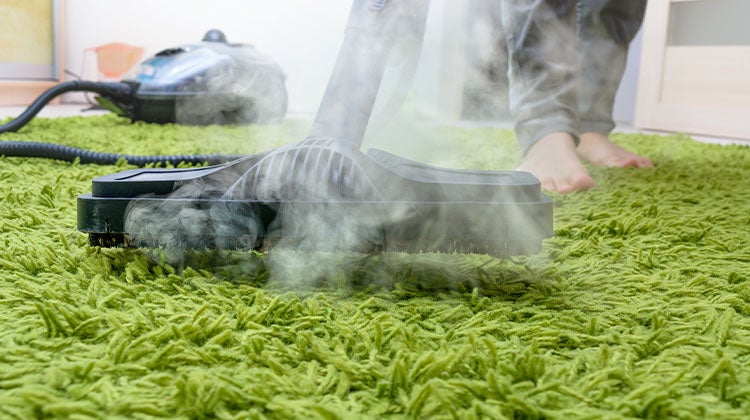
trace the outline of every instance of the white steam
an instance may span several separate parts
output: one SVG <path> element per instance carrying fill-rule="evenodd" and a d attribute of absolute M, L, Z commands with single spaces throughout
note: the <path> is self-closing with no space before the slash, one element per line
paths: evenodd
<path fill-rule="evenodd" d="M 346 138 L 331 142 L 327 130 L 334 136 L 340 127 L 353 121 L 353 115 L 371 114 L 374 98 L 364 95 L 362 103 L 334 103 L 321 107 L 313 138 L 256 156 L 219 176 L 183 183 L 165 200 L 139 200 L 128 209 L 126 229 L 137 245 L 177 250 L 188 248 L 246 249 L 261 245 L 269 252 L 267 266 L 276 280 L 294 285 L 301 280 L 290 272 L 304 275 L 309 282 L 344 275 L 349 267 L 372 251 L 485 251 L 499 255 L 535 252 L 548 228 L 545 211 L 534 206 L 542 201 L 527 189 L 515 190 L 514 185 L 529 181 L 508 176 L 506 187 L 493 188 L 478 174 L 411 168 L 407 162 L 397 177 L 387 170 L 373 171 L 358 164 L 369 159 L 358 151 L 362 138 Z M 479 119 L 505 112 L 504 68 L 488 70 L 505 62 L 501 46 L 497 46 L 496 16 L 470 26 L 469 42 L 481 42 L 466 59 L 465 85 L 474 97 L 473 111 Z M 179 118 L 189 121 L 221 114 L 228 108 L 243 108 L 233 101 L 276 104 L 274 95 L 263 89 L 264 72 L 221 74 L 208 82 L 218 89 L 238 94 L 234 97 L 196 98 L 181 105 Z M 398 151 L 419 149 L 420 161 L 449 163 L 456 146 L 450 139 L 436 139 L 434 128 L 427 131 L 395 114 L 390 119 L 399 122 L 388 129 L 386 119 L 379 134 L 368 140 L 369 144 Z M 405 36 L 408 42 L 394 47 L 402 56 L 390 64 L 411 67 L 413 58 L 402 54 L 419 53 L 414 39 L 388 25 L 389 34 L 379 34 L 377 25 L 369 21 L 366 30 L 359 33 L 361 43 L 375 45 L 383 41 L 381 37 Z M 358 96 L 357 83 L 368 83 L 367 76 L 343 73 L 348 68 L 338 68 L 332 77 L 343 77 L 347 82 L 337 87 L 344 97 Z M 320 253 L 354 251 L 345 258 L 322 258 Z M 407 180 L 410 176 L 429 186 L 426 190 Z M 372 70 L 364 62 L 349 71 Z M 342 128 L 346 134 L 359 132 L 360 126 Z M 414 97 L 399 91 L 407 104 Z"/>
<path fill-rule="evenodd" d="M 228 45 L 213 43 L 204 43 L 211 46 L 203 52 L 207 61 L 215 63 L 204 73 L 196 76 L 186 95 L 178 96 L 175 105 L 175 118 L 178 123 L 195 125 L 220 124 L 278 123 L 282 120 L 287 110 L 287 98 L 284 73 L 274 60 L 250 45 Z"/>

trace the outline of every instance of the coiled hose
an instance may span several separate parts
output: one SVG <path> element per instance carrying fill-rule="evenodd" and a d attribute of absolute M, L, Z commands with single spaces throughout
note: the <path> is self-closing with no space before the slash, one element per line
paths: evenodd
<path fill-rule="evenodd" d="M 217 164 L 235 160 L 245 155 L 209 154 L 171 155 L 130 155 L 98 152 L 57 144 L 37 142 L 13 141 L 0 141 L 0 155 L 19 157 L 47 158 L 71 162 L 78 158 L 80 163 L 88 163 L 104 165 L 115 164 L 122 158 L 132 165 L 142 167 L 149 164 L 168 163 L 176 165 L 182 162 L 192 164 Z"/>
<path fill-rule="evenodd" d="M 130 155 L 96 152 L 68 146 L 50 143 L 17 141 L 0 141 L 0 156 L 47 158 L 73 162 L 77 157 L 81 163 L 105 164 L 115 164 L 118 160 L 123 159 L 129 163 L 141 167 L 150 164 L 163 163 L 178 164 L 182 162 L 196 164 L 206 163 L 215 164 L 226 162 L 240 158 L 244 155 L 208 154 L 176 155 Z M 132 84 L 115 82 L 97 82 L 74 80 L 57 85 L 45 91 L 23 112 L 17 118 L 0 126 L 0 133 L 17 131 L 28 123 L 50 101 L 61 94 L 73 91 L 97 93 L 101 95 L 125 101 L 131 101 L 137 86 Z"/>

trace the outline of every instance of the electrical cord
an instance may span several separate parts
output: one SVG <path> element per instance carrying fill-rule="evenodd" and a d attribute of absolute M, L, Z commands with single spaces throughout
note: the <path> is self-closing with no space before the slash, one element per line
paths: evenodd
<path fill-rule="evenodd" d="M 222 163 L 237 159 L 245 155 L 207 154 L 177 155 L 130 155 L 98 152 L 52 143 L 17 141 L 0 141 L 0 156 L 47 158 L 72 162 L 78 159 L 82 163 L 90 163 L 103 165 L 114 164 L 122 158 L 129 163 L 140 167 L 158 163 L 169 163 L 175 165 L 182 163 L 201 164 L 205 163 L 212 164 Z M 74 80 L 59 84 L 45 91 L 23 112 L 16 118 L 5 124 L 0 125 L 0 133 L 15 132 L 27 124 L 51 100 L 64 93 L 74 91 L 90 92 L 121 100 L 129 100 L 134 94 L 137 86 L 129 83 L 111 82 L 97 82 Z"/>

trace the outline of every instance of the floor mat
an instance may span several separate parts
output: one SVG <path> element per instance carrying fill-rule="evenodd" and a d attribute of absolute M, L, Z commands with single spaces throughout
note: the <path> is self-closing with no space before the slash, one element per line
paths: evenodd
<path fill-rule="evenodd" d="M 353 417 L 564 418 L 742 418 L 750 414 L 750 162 L 750 147 L 701 144 L 679 135 L 614 134 L 614 142 L 654 160 L 655 169 L 589 168 L 598 185 L 592 191 L 554 196 L 555 232 L 538 255 L 499 260 L 484 255 L 387 253 L 378 255 L 281 251 L 268 254 L 206 250 L 130 250 L 89 248 L 86 236 L 76 231 L 75 196 L 90 191 L 91 178 L 129 167 L 72 164 L 48 160 L 0 157 L 0 418 L 77 417 L 349 418 Z M 109 116 L 38 119 L 19 132 L 0 136 L 0 140 L 21 139 L 54 142 L 95 150 L 128 153 L 252 153 L 302 138 L 310 124 L 306 120 L 265 127 L 191 127 L 134 123 Z M 512 132 L 489 128 L 422 127 L 420 143 L 392 138 L 373 145 L 429 163 L 465 168 L 512 169 L 520 160 Z"/>

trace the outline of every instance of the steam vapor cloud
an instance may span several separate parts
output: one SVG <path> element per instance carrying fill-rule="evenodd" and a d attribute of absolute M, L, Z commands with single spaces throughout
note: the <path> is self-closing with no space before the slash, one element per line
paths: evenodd
<path fill-rule="evenodd" d="M 323 99 L 309 139 L 250 157 L 215 175 L 181 184 L 166 200 L 135 200 L 128 209 L 125 228 L 139 246 L 170 249 L 178 260 L 180 249 L 195 248 L 246 249 L 261 245 L 310 251 L 387 251 L 403 249 L 403 244 L 390 243 L 384 235 L 384 226 L 397 232 L 400 226 L 421 227 L 413 240 L 429 252 L 431 244 L 444 243 L 459 231 L 463 237 L 486 238 L 490 231 L 517 237 L 540 235 L 541 226 L 517 224 L 530 219 L 528 206 L 512 206 L 518 198 L 506 189 L 483 189 L 482 201 L 504 203 L 507 220 L 500 220 L 496 207 L 477 205 L 476 218 L 469 223 L 456 224 L 457 206 L 427 214 L 421 213 L 408 203 L 415 198 L 413 186 L 375 179 L 362 163 L 369 160 L 359 150 L 381 78 L 373 81 L 372 68 L 367 62 L 390 55 L 391 46 L 375 57 L 356 48 L 350 53 L 356 65 L 336 67 L 329 83 L 330 96 Z M 241 72 L 217 75 L 206 82 L 225 85 L 227 90 L 240 93 L 232 98 L 201 98 L 182 104 L 179 116 L 186 121 L 222 113 L 211 111 L 228 107 L 263 115 L 266 107 L 273 109 L 279 105 L 263 86 L 268 83 L 262 71 L 251 74 Z M 386 7 L 401 7 L 407 9 L 387 26 L 379 25 L 380 12 L 365 7 L 372 2 L 354 1 L 353 15 L 362 13 L 347 26 L 347 37 L 356 38 L 357 44 L 371 46 L 404 38 L 413 43 L 413 34 L 403 31 L 404 23 L 412 28 L 416 13 L 429 2 L 386 2 Z M 344 271 L 330 260 L 324 268 L 316 257 L 286 253 L 279 259 L 273 251 L 268 257 L 271 270 L 284 273 L 290 264 L 308 268 L 312 277 L 331 276 Z M 416 197 L 423 202 L 461 193 L 463 186 L 449 185 L 442 189 L 440 172 L 435 172 L 433 196 Z M 498 90 L 498 80 L 488 80 L 486 71 L 471 69 L 465 77 L 481 76 L 468 83 L 477 89 Z M 486 59 L 496 46 L 484 46 L 479 49 Z M 352 126 L 353 115 L 368 117 Z M 487 32 L 487 21 L 474 30 Z M 486 66 L 487 60 L 468 62 Z M 396 144 L 400 139 L 390 138 L 388 143 Z M 361 89 L 375 84 L 376 89 Z"/>

